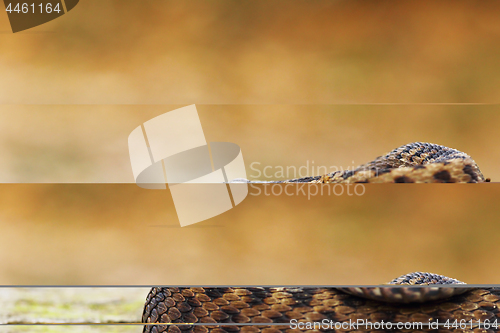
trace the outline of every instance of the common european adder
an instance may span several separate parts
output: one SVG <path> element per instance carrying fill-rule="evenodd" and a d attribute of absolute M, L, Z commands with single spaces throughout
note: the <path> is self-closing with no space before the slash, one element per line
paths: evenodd
<path fill-rule="evenodd" d="M 173 333 L 209 332 L 213 333 L 236 332 L 259 332 L 266 333 L 293 332 L 300 328 L 304 331 L 309 331 L 314 323 L 331 323 L 326 327 L 316 331 L 335 331 L 335 322 L 342 332 L 367 331 L 381 331 L 369 326 L 369 323 L 422 323 L 421 327 L 415 326 L 405 332 L 430 330 L 431 326 L 422 325 L 441 325 L 439 332 L 465 331 L 453 329 L 453 324 L 466 323 L 479 332 L 494 332 L 495 330 L 480 330 L 477 324 L 484 323 L 493 329 L 495 324 L 500 325 L 500 288 L 468 288 L 459 281 L 430 273 L 411 273 L 394 280 L 399 286 L 361 287 L 286 287 L 282 288 L 270 287 L 181 287 L 154 287 L 148 294 L 142 320 L 150 325 L 144 326 L 144 333 L 168 332 Z M 153 323 L 168 323 L 169 325 L 153 325 Z M 350 326 L 352 322 L 366 325 Z M 420 285 L 409 286 L 404 283 L 415 283 Z M 432 286 L 428 283 L 444 284 Z"/>
<path fill-rule="evenodd" d="M 159 287 L 153 287 L 147 297 L 142 319 L 144 323 L 160 325 L 144 325 L 144 333 L 168 332 L 173 333 L 209 332 L 213 333 L 236 332 L 258 332 L 267 333 L 295 331 L 290 325 L 291 321 L 314 323 L 329 320 L 339 323 L 349 323 L 363 320 L 373 323 L 387 322 L 456 323 L 500 323 L 500 287 L 490 288 L 469 287 L 460 281 L 435 274 L 417 272 L 404 275 L 390 282 L 391 286 L 369 287 Z M 461 151 L 436 144 L 417 142 L 401 146 L 390 152 L 352 170 L 337 171 L 326 175 L 260 183 L 474 183 L 488 182 L 473 159 Z M 470 332 L 493 332 L 498 330 L 493 327 L 466 326 Z M 353 328 L 348 326 L 341 332 L 360 331 L 380 331 L 368 326 L 357 326 Z M 458 326 L 445 328 L 441 326 L 438 332 L 457 331 L 467 331 Z M 330 329 L 319 329 L 324 332 Z"/>
<path fill-rule="evenodd" d="M 252 181 L 251 183 L 375 183 L 476 183 L 487 182 L 491 180 L 484 177 L 476 162 L 467 154 L 455 149 L 436 144 L 420 142 L 415 142 L 398 147 L 390 152 L 352 170 L 340 170 L 325 175 L 313 176 L 282 181 Z M 236 180 L 239 181 L 248 182 L 248 180 Z"/>

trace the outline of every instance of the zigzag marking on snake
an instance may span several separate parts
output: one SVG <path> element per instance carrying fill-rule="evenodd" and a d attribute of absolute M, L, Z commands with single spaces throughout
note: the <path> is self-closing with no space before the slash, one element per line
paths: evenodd
<path fill-rule="evenodd" d="M 336 287 L 218 287 L 212 288 L 192 287 L 153 287 L 147 297 L 142 319 L 144 323 L 160 323 L 156 325 L 144 325 L 144 333 L 167 332 L 171 333 L 192 332 L 210 332 L 214 333 L 235 332 L 256 332 L 268 333 L 289 332 L 291 321 L 320 322 L 324 319 L 342 323 L 363 320 L 374 323 L 387 322 L 436 322 L 443 323 L 456 320 L 500 322 L 500 288 L 468 288 L 463 282 L 436 274 L 416 272 L 404 275 L 391 281 L 392 286 L 334 288 Z M 226 323 L 257 324 L 252 326 L 224 325 Z M 283 323 L 279 326 L 265 326 L 271 323 Z M 211 324 L 213 325 L 188 325 L 191 323 Z M 171 325 L 161 325 L 161 323 L 171 323 Z"/>
<path fill-rule="evenodd" d="M 324 175 L 307 177 L 282 181 L 253 181 L 249 183 L 476 183 L 487 182 L 491 181 L 485 178 L 475 161 L 467 154 L 458 150 L 431 143 L 417 142 L 401 146 L 386 154 L 378 157 L 370 162 L 359 166 L 353 170 L 338 171 Z M 249 182 L 241 179 L 233 181 Z"/>

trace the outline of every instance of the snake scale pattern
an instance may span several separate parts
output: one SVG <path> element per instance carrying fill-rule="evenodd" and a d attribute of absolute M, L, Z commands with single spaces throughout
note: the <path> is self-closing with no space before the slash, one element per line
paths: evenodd
<path fill-rule="evenodd" d="M 452 321 L 500 322 L 500 288 L 472 288 L 465 293 L 444 300 L 422 303 L 400 304 L 382 302 L 351 295 L 336 288 L 303 287 L 299 288 L 246 288 L 242 287 L 234 288 L 186 288 L 154 287 L 147 297 L 142 320 L 146 323 L 172 323 L 168 325 L 144 325 L 144 333 L 168 332 L 173 333 L 209 332 L 216 333 L 234 332 L 277 333 L 298 331 L 292 330 L 290 324 L 293 319 L 302 322 L 320 322 L 326 319 L 341 323 L 355 322 L 362 320 L 374 323 L 387 322 L 395 323 L 399 322 L 406 323 L 416 322 L 421 323 L 437 322 L 443 324 L 448 320 Z M 239 326 L 235 323 L 252 323 L 255 325 Z M 180 323 L 201 323 L 198 325 L 180 325 Z M 344 332 L 359 331 L 355 329 L 341 330 Z M 441 333 L 456 331 L 441 329 Z M 475 332 L 492 332 L 484 329 Z M 265 325 L 279 323 L 284 325 Z M 369 329 L 363 331 L 373 331 Z"/>
<path fill-rule="evenodd" d="M 147 297 L 143 313 L 144 333 L 192 333 L 258 332 L 269 333 L 304 331 L 315 332 L 336 331 L 327 329 L 315 330 L 296 330 L 290 326 L 291 321 L 317 323 L 327 319 L 340 323 L 355 322 L 362 320 L 374 323 L 380 322 L 425 323 L 436 322 L 443 324 L 449 321 L 500 322 L 500 287 L 492 288 L 467 287 L 463 282 L 437 274 L 416 272 L 401 276 L 381 287 L 157 287 L 153 287 Z M 402 146 L 353 170 L 339 171 L 325 175 L 288 180 L 256 183 L 475 183 L 488 182 L 473 159 L 462 151 L 434 144 L 417 142 Z M 341 332 L 382 332 L 371 328 L 358 326 L 354 329 L 342 329 Z M 438 332 L 466 332 L 461 328 L 440 328 Z M 499 330 L 476 327 L 470 332 L 494 332 Z M 431 331 L 424 328 L 417 331 Z"/>
<path fill-rule="evenodd" d="M 292 183 L 296 182 L 305 183 L 474 183 L 489 182 L 490 179 L 485 178 L 475 161 L 467 154 L 458 150 L 436 144 L 420 142 L 416 142 L 401 146 L 386 154 L 378 157 L 370 162 L 359 166 L 353 170 L 338 171 L 324 175 L 307 177 L 282 181 L 258 182 L 259 183 Z"/>

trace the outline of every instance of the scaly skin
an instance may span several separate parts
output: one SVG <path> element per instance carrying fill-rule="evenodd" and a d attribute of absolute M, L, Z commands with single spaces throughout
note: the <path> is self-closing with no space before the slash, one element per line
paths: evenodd
<path fill-rule="evenodd" d="M 175 323 L 171 325 L 145 325 L 143 332 L 177 332 L 260 332 L 264 333 L 279 332 L 299 332 L 289 330 L 291 320 L 314 322 L 320 322 L 325 319 L 341 323 L 356 322 L 361 319 L 372 323 L 389 322 L 420 322 L 424 323 L 437 322 L 444 324 L 447 320 L 472 321 L 475 325 L 480 319 L 482 323 L 497 321 L 500 325 L 500 288 L 470 288 L 467 292 L 446 299 L 421 303 L 399 304 L 377 301 L 348 294 L 337 288 L 310 287 L 262 288 L 227 287 L 207 288 L 180 288 L 158 287 L 152 289 L 147 297 L 142 320 L 146 323 Z M 224 323 L 255 323 L 251 326 L 224 325 Z M 178 325 L 182 323 L 198 323 L 202 325 Z M 282 323 L 283 325 L 275 326 L 265 325 L 269 323 Z M 409 290 L 408 287 L 392 287 L 398 289 Z M 351 328 L 342 331 L 350 332 L 356 330 Z M 449 284 L 439 288 L 450 288 Z M 222 324 L 215 326 L 202 324 L 208 324 Z M 452 332 L 444 329 L 439 332 Z M 369 328 L 360 330 L 371 331 Z"/>
<path fill-rule="evenodd" d="M 458 150 L 435 144 L 419 142 L 415 142 L 397 148 L 390 152 L 352 170 L 339 171 L 320 176 L 314 176 L 288 180 L 284 181 L 260 182 L 255 183 L 371 183 L 474 183 L 487 182 L 491 181 L 485 178 L 474 160 L 468 155 Z"/>

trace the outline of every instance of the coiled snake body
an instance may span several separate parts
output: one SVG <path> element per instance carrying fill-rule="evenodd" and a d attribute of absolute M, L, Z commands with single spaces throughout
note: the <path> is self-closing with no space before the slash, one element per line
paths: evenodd
<path fill-rule="evenodd" d="M 341 331 L 372 331 L 368 323 L 421 323 L 426 326 L 434 323 L 443 325 L 464 322 L 473 324 L 484 323 L 500 325 L 500 288 L 459 288 L 464 284 L 459 281 L 434 274 L 424 273 L 410 273 L 391 282 L 402 284 L 409 283 L 422 284 L 421 286 L 363 287 L 336 288 L 332 287 L 288 287 L 282 288 L 260 287 L 225 287 L 207 288 L 197 287 L 189 288 L 154 287 L 148 294 L 142 320 L 150 325 L 144 326 L 144 333 L 168 332 L 172 333 L 191 332 L 260 332 L 265 333 L 292 332 L 293 323 L 309 324 L 326 322 L 342 324 L 358 323 L 367 325 L 353 327 Z M 450 284 L 454 286 L 431 286 L 427 283 Z M 334 331 L 328 329 L 320 331 Z"/>
<path fill-rule="evenodd" d="M 359 166 L 353 170 L 338 171 L 324 175 L 307 177 L 282 181 L 254 181 L 250 183 L 293 183 L 297 182 L 320 183 L 469 183 L 490 182 L 483 175 L 475 161 L 467 154 L 458 150 L 431 143 L 417 142 L 401 146 L 386 154 L 378 157 L 370 162 Z"/>
<path fill-rule="evenodd" d="M 268 333 L 289 331 L 291 321 L 304 322 L 319 322 L 326 320 L 343 323 L 364 320 L 374 323 L 387 322 L 420 322 L 424 323 L 454 321 L 500 323 L 500 288 L 472 288 L 457 280 L 434 274 L 417 272 L 404 275 L 391 281 L 388 286 L 372 287 L 286 287 L 282 288 L 262 287 L 192 287 L 153 287 L 147 297 L 142 319 L 148 325 L 144 326 L 144 333 L 173 332 L 259 332 Z M 477 183 L 487 181 L 472 158 L 463 152 L 435 144 L 417 142 L 402 146 L 351 171 L 339 171 L 325 175 L 262 183 L 379 183 L 383 182 L 406 183 L 432 182 L 451 183 Z M 362 331 L 371 331 L 366 326 Z M 341 329 L 346 332 L 352 329 Z"/>

